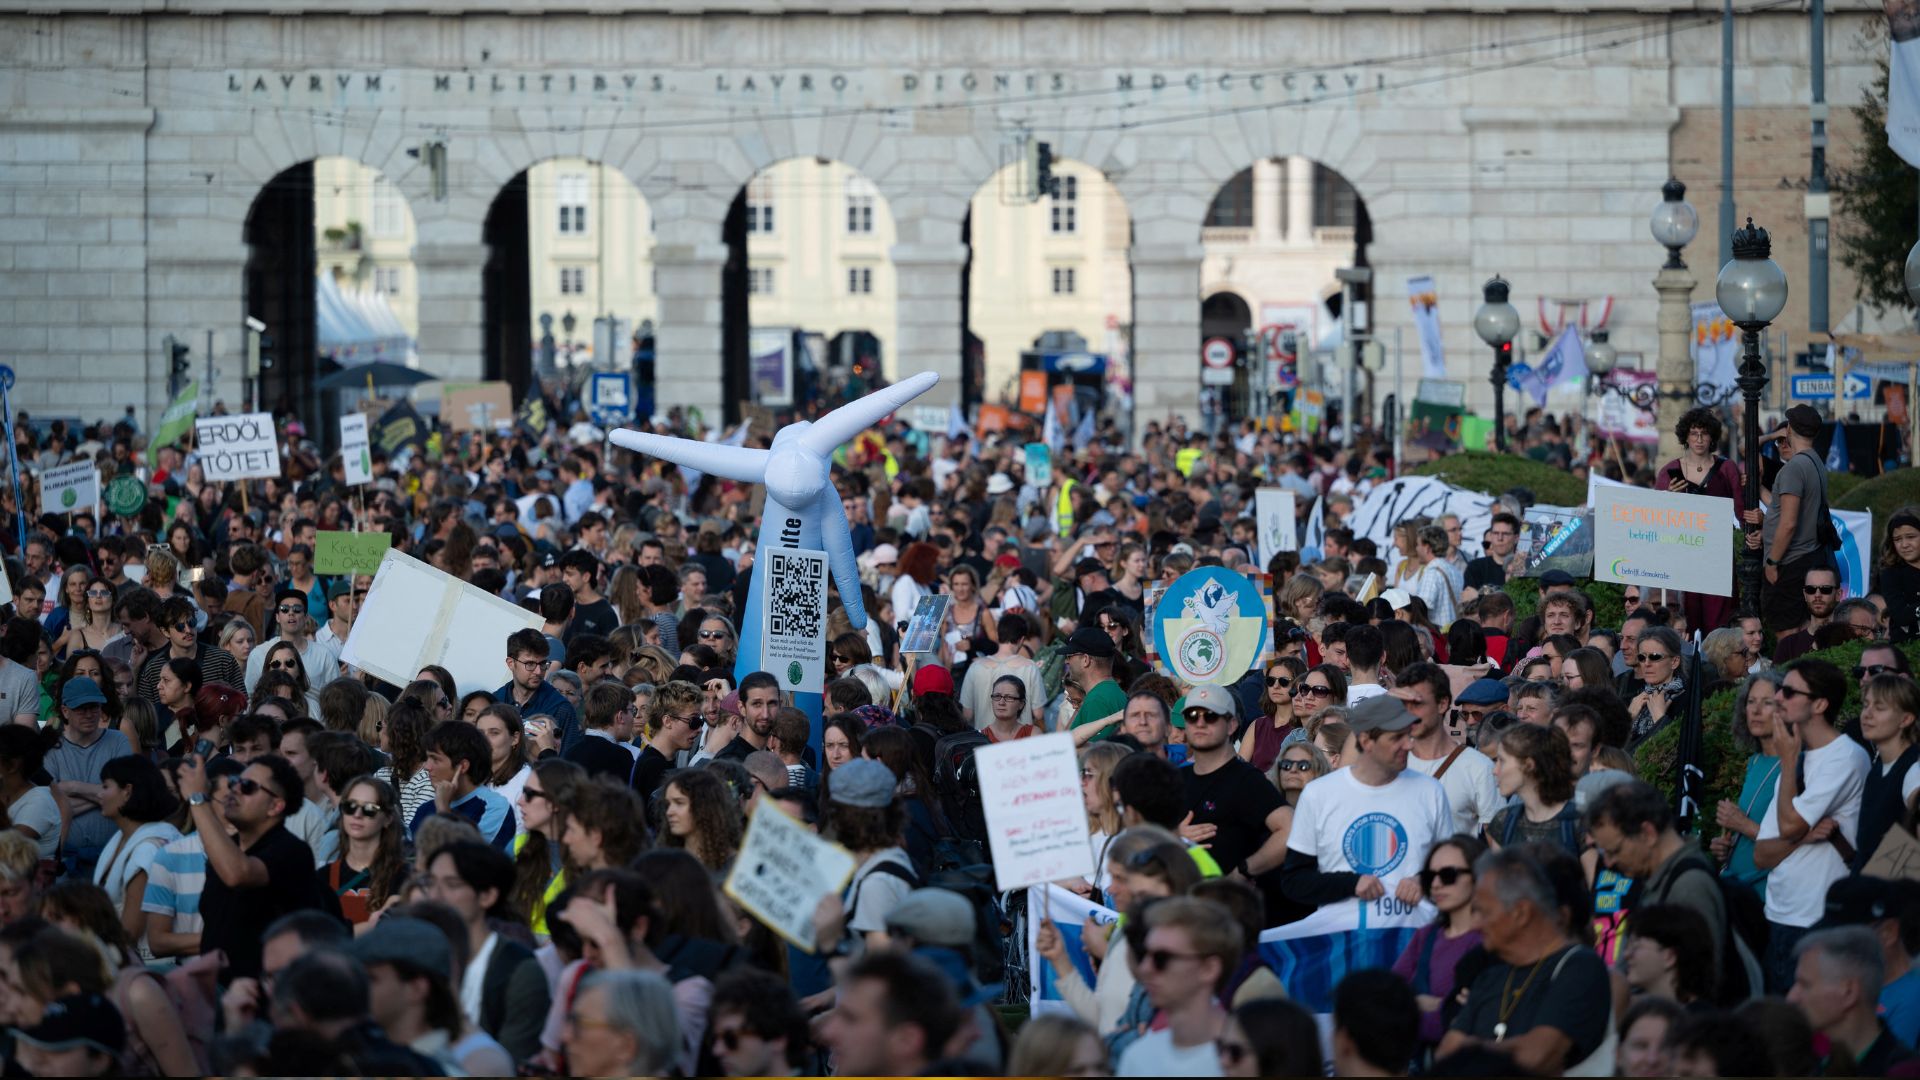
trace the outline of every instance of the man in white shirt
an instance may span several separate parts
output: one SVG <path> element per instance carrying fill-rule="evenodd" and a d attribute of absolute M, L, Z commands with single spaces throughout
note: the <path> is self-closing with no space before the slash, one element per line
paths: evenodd
<path fill-rule="evenodd" d="M 1826 661 L 1803 659 L 1789 667 L 1780 690 L 1781 708 L 1776 711 L 1774 748 L 1781 765 L 1774 799 L 1760 818 L 1754 853 L 1755 866 L 1769 871 L 1765 910 L 1770 927 L 1764 965 L 1768 993 L 1784 994 L 1795 979 L 1795 944 L 1823 917 L 1826 893 L 1833 881 L 1845 876 L 1857 833 L 1864 788 L 1871 762 L 1865 750 L 1834 726 L 1846 697 L 1847 679 L 1840 669 Z"/>
<path fill-rule="evenodd" d="M 370 578 L 362 576 L 355 578 L 340 578 L 329 586 L 327 593 L 328 620 L 315 634 L 316 641 L 334 648 L 336 652 L 342 650 L 358 613 L 359 607 L 372 583 Z"/>
<path fill-rule="evenodd" d="M 1312 783 L 1302 792 L 1288 837 L 1288 854 L 1281 870 L 1281 889 L 1289 900 L 1317 907 L 1356 899 L 1399 911 L 1424 899 L 1418 876 L 1429 848 L 1454 832 L 1454 818 L 1442 783 L 1407 768 L 1414 717 L 1397 697 L 1382 694 L 1349 711 L 1348 723 L 1359 751 L 1352 764 Z"/>
<path fill-rule="evenodd" d="M 295 589 L 283 587 L 276 591 L 274 607 L 274 624 L 278 631 L 278 636 L 261 643 L 249 653 L 245 679 L 247 692 L 251 693 L 264 672 L 265 661 L 273 646 L 282 640 L 290 643 L 298 652 L 311 690 L 317 692 L 340 675 L 339 655 L 336 648 L 308 635 L 310 619 L 304 594 Z"/>
<path fill-rule="evenodd" d="M 1146 947 L 1137 961 L 1138 983 L 1166 1025 L 1135 1040 L 1123 1051 L 1115 1071 L 1116 1076 L 1221 1076 L 1217 1042 L 1228 1016 L 1216 1001 L 1226 978 L 1238 969 L 1243 946 L 1242 933 L 1230 911 L 1218 902 L 1179 896 L 1155 904 L 1147 911 Z"/>
<path fill-rule="evenodd" d="M 1349 627 L 1343 639 L 1349 668 L 1349 685 L 1346 706 L 1351 708 L 1370 698 L 1384 694 L 1388 691 L 1380 684 L 1381 664 L 1384 658 L 1384 637 L 1378 629 L 1370 625 L 1361 624 Z"/>
<path fill-rule="evenodd" d="M 1452 704 L 1450 679 L 1439 665 L 1424 662 L 1410 665 L 1397 675 L 1394 694 L 1416 719 L 1409 731 L 1410 749 L 1407 768 L 1438 780 L 1444 789 L 1453 815 L 1453 832 L 1478 836 L 1505 802 L 1500 796 L 1491 759 L 1477 749 L 1454 740 L 1446 721 Z"/>
<path fill-rule="evenodd" d="M 542 968 L 529 948 L 496 933 L 489 921 L 494 918 L 512 918 L 511 895 L 515 880 L 512 858 L 483 842 L 467 840 L 453 843 L 436 854 L 429 865 L 425 891 L 428 899 L 450 906 L 463 920 L 469 935 L 469 956 L 458 987 L 461 1010 L 471 1025 L 497 1040 L 517 1060 L 525 1060 L 540 1050 L 540 1035 L 550 1003 L 550 991 Z"/>
<path fill-rule="evenodd" d="M 1438 524 L 1421 527 L 1418 533 L 1414 558 L 1420 565 L 1420 569 L 1403 583 L 1403 587 L 1426 602 L 1431 622 L 1444 630 L 1457 616 L 1457 601 L 1460 583 L 1454 579 L 1456 572 L 1445 560 L 1445 554 L 1449 549 L 1445 531 Z"/>

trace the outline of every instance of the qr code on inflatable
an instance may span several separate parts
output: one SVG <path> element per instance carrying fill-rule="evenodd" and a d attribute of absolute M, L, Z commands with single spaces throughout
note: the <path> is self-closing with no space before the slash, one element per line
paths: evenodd
<path fill-rule="evenodd" d="M 818 555 L 776 550 L 769 554 L 766 582 L 768 593 L 768 632 L 775 637 L 817 639 L 824 636 L 823 584 L 826 572 L 825 559 Z"/>

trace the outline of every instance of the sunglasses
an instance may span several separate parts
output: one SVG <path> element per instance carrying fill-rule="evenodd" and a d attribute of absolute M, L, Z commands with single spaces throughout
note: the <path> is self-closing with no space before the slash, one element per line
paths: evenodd
<path fill-rule="evenodd" d="M 285 605 L 276 608 L 277 612 L 284 615 L 297 615 L 306 613 L 306 608 L 302 606 Z"/>
<path fill-rule="evenodd" d="M 1292 684 L 1292 678 L 1285 676 L 1270 676 L 1266 678 L 1266 686 L 1272 687 L 1289 688 Z"/>
<path fill-rule="evenodd" d="M 1298 693 L 1305 696 L 1314 697 L 1329 696 L 1333 693 L 1330 686 L 1322 684 L 1312 684 L 1308 683 L 1301 686 Z"/>
<path fill-rule="evenodd" d="M 1837 586 L 1830 585 L 1826 586 L 1805 585 L 1802 592 L 1808 595 L 1829 595 L 1834 594 L 1837 590 Z"/>
<path fill-rule="evenodd" d="M 1463 879 L 1472 879 L 1472 871 L 1464 867 L 1445 867 L 1437 869 L 1429 869 L 1421 872 L 1420 879 L 1423 891 L 1430 892 L 1436 883 L 1443 886 L 1451 886 Z"/>
<path fill-rule="evenodd" d="M 275 660 L 266 665 L 269 669 L 280 670 L 292 670 L 299 664 L 299 660 Z"/>
<path fill-rule="evenodd" d="M 346 816 L 373 818 L 383 813 L 387 812 L 387 808 L 377 802 L 362 803 L 348 799 L 341 804 L 341 813 Z"/>
<path fill-rule="evenodd" d="M 1020 703 L 1025 701 L 1024 697 L 1010 694 L 990 694 L 990 700 L 997 703 L 1003 702 L 1012 703 Z"/>
<path fill-rule="evenodd" d="M 1312 770 L 1314 763 L 1310 760 L 1303 760 L 1294 759 L 1277 761 L 1275 768 L 1281 772 L 1290 772 L 1294 771 L 1307 772 Z"/>
<path fill-rule="evenodd" d="M 277 798 L 285 798 L 280 794 L 269 787 L 251 778 L 241 777 L 233 781 L 233 787 L 240 794 L 244 796 L 250 796 L 263 791 Z"/>
<path fill-rule="evenodd" d="M 1638 663 L 1656 663 L 1663 662 L 1671 658 L 1670 654 L 1658 653 L 1640 653 L 1637 658 Z"/>
<path fill-rule="evenodd" d="M 1191 953 L 1178 953 L 1168 950 L 1160 949 L 1147 951 L 1142 958 L 1147 966 L 1156 971 L 1166 971 L 1175 961 L 1198 960 L 1203 958 L 1201 954 Z"/>
<path fill-rule="evenodd" d="M 537 799 L 542 800 L 547 799 L 546 793 L 542 790 L 527 786 L 522 788 L 522 797 L 523 801 L 529 801 Z"/>
<path fill-rule="evenodd" d="M 737 1051 L 746 1038 L 752 1037 L 752 1033 L 736 1028 L 730 1028 L 725 1030 L 715 1029 L 714 1034 L 715 1043 L 724 1047 L 729 1052 Z"/>
<path fill-rule="evenodd" d="M 1783 684 L 1779 688 L 1778 693 L 1784 699 L 1790 699 L 1798 697 L 1809 697 L 1813 696 L 1811 690 L 1803 690 Z"/>
<path fill-rule="evenodd" d="M 698 637 L 702 640 L 713 640 L 724 639 L 730 636 L 724 631 L 699 630 Z"/>
<path fill-rule="evenodd" d="M 1852 674 L 1856 679 L 1871 676 L 1876 676 L 1886 673 L 1898 673 L 1897 669 L 1890 665 L 1876 664 L 1863 666 L 1857 665 L 1852 668 Z"/>
<path fill-rule="evenodd" d="M 191 632 L 194 628 L 193 623 L 189 621 L 171 623 L 170 629 L 176 632 Z"/>

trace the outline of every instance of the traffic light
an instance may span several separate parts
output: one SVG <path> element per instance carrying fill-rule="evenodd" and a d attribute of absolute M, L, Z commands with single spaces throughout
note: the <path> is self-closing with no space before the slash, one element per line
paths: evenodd
<path fill-rule="evenodd" d="M 1514 360 L 1513 343 L 1509 341 L 1496 346 L 1497 364 L 1502 367 L 1510 366 Z"/>
<path fill-rule="evenodd" d="M 176 377 L 184 376 L 188 371 L 190 367 L 189 357 L 190 353 L 190 347 L 182 343 L 170 341 L 169 346 L 170 370 L 171 374 Z"/>
<path fill-rule="evenodd" d="M 1037 143 L 1036 189 L 1040 194 L 1058 197 L 1060 186 L 1059 178 L 1053 176 L 1052 167 L 1054 160 L 1049 143 Z"/>

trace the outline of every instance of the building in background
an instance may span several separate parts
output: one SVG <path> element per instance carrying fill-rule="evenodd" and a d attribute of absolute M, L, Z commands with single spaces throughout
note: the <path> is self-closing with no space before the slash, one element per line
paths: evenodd
<path fill-rule="evenodd" d="M 604 316 L 625 320 L 631 328 L 659 317 L 652 248 L 654 244 L 651 208 L 630 181 L 612 168 L 580 158 L 554 158 L 535 165 L 527 173 L 528 255 L 534 334 L 539 335 L 539 315 L 551 314 L 561 366 L 566 364 L 567 340 L 561 324 L 569 312 L 576 319 L 571 338 L 575 362 L 606 366 L 610 360 L 592 356 L 594 319 Z M 613 360 L 623 365 L 630 359 L 624 355 Z"/>
<path fill-rule="evenodd" d="M 899 378 L 893 362 L 897 330 L 897 282 L 889 254 L 897 239 L 892 211 L 873 183 L 848 165 L 822 158 L 797 158 L 780 161 L 760 171 L 746 184 L 748 317 L 755 328 L 788 328 L 820 336 L 833 356 L 852 342 L 842 335 L 870 336 L 886 378 Z"/>
<path fill-rule="evenodd" d="M 345 157 L 321 157 L 313 165 L 315 245 L 319 273 L 332 275 L 343 293 L 371 292 L 379 294 L 410 336 L 418 335 L 420 322 L 417 280 L 412 256 L 417 237 L 413 215 L 402 192 L 376 170 Z"/>

